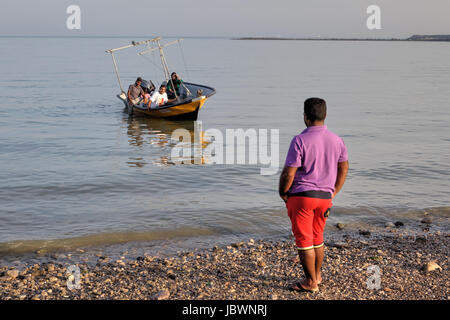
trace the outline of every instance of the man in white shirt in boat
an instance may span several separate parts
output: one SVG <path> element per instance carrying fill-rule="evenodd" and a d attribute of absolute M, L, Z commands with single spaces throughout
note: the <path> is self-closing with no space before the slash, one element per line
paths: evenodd
<path fill-rule="evenodd" d="M 152 96 L 150 100 L 147 108 L 150 109 L 156 109 L 168 103 L 176 101 L 176 97 L 175 99 L 168 99 L 168 97 L 166 91 L 166 85 L 161 85 L 159 91 L 156 91 Z"/>
<path fill-rule="evenodd" d="M 144 96 L 144 92 L 141 86 L 142 82 L 142 78 L 138 77 L 135 82 L 135 83 L 129 86 L 129 89 L 127 95 L 128 100 L 129 104 L 134 105 L 138 104 L 140 100 L 140 96 Z"/>

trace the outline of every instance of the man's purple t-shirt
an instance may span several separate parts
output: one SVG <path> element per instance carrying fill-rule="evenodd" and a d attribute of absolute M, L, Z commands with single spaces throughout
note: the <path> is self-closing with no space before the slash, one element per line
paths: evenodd
<path fill-rule="evenodd" d="M 295 193 L 314 190 L 317 191 L 323 191 L 333 193 L 337 176 L 338 162 L 344 162 L 348 160 L 348 155 L 346 146 L 341 138 L 327 129 L 325 125 L 321 126 L 311 126 L 307 128 L 300 134 L 294 137 L 291 143 L 286 159 L 285 165 L 291 167 L 297 167 L 298 169 L 291 187 L 289 193 Z"/>

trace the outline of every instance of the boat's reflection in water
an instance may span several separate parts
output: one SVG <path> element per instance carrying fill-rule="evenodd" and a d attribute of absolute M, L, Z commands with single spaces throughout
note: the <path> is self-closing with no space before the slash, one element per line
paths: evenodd
<path fill-rule="evenodd" d="M 203 132 L 196 132 L 196 121 L 188 120 L 181 120 L 173 121 L 164 119 L 143 117 L 130 117 L 124 120 L 127 124 L 127 129 L 128 141 L 130 145 L 136 147 L 138 150 L 145 151 L 146 155 L 142 156 L 129 157 L 127 163 L 131 167 L 142 167 L 149 164 L 164 166 L 199 163 L 195 161 L 193 148 L 200 146 L 203 150 L 210 142 L 203 138 Z M 178 129 L 185 129 L 190 135 L 190 141 L 193 143 L 179 143 L 179 141 L 172 138 L 172 133 Z M 178 148 L 190 148 L 192 152 L 181 152 L 176 162 L 171 161 L 171 150 L 177 145 Z M 196 134 L 199 135 L 198 144 L 194 143 Z M 202 156 L 201 163 L 204 165 L 205 161 Z M 190 155 L 184 158 L 180 157 L 185 154 Z"/>

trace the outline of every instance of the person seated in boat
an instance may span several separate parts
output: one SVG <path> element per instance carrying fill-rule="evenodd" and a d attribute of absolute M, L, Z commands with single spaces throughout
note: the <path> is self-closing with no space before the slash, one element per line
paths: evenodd
<path fill-rule="evenodd" d="M 161 85 L 159 91 L 156 91 L 152 96 L 148 104 L 148 109 L 156 109 L 166 104 L 166 103 L 170 103 L 176 101 L 176 99 L 169 99 L 166 92 L 166 85 Z"/>
<path fill-rule="evenodd" d="M 141 86 L 144 90 L 144 92 L 148 92 L 150 95 L 151 96 L 154 92 L 156 88 L 155 87 L 155 86 L 151 80 L 142 80 L 142 82 Z M 146 88 L 147 90 L 147 91 L 145 90 Z"/>
<path fill-rule="evenodd" d="M 180 96 L 180 90 L 182 86 L 182 81 L 179 75 L 175 72 L 174 71 L 171 75 L 171 79 L 167 82 L 167 89 L 168 97 L 171 99 L 173 99 Z"/>
<path fill-rule="evenodd" d="M 142 82 L 142 78 L 138 77 L 135 82 L 134 84 L 130 85 L 128 91 L 127 95 L 127 99 L 129 104 L 134 105 L 138 104 L 140 100 L 140 97 L 144 95 L 144 92 L 141 86 Z"/>
<path fill-rule="evenodd" d="M 147 105 L 147 104 L 151 103 L 151 92 L 147 87 L 143 87 L 144 94 L 143 97 L 143 103 Z"/>

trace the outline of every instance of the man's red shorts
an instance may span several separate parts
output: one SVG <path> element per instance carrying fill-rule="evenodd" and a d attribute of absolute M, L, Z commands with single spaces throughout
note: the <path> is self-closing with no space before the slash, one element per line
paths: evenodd
<path fill-rule="evenodd" d="M 305 250 L 316 248 L 323 246 L 323 234 L 327 217 L 324 216 L 326 211 L 332 206 L 332 199 L 324 199 L 299 196 L 290 196 L 286 204 L 292 225 L 292 229 L 298 249 Z"/>

